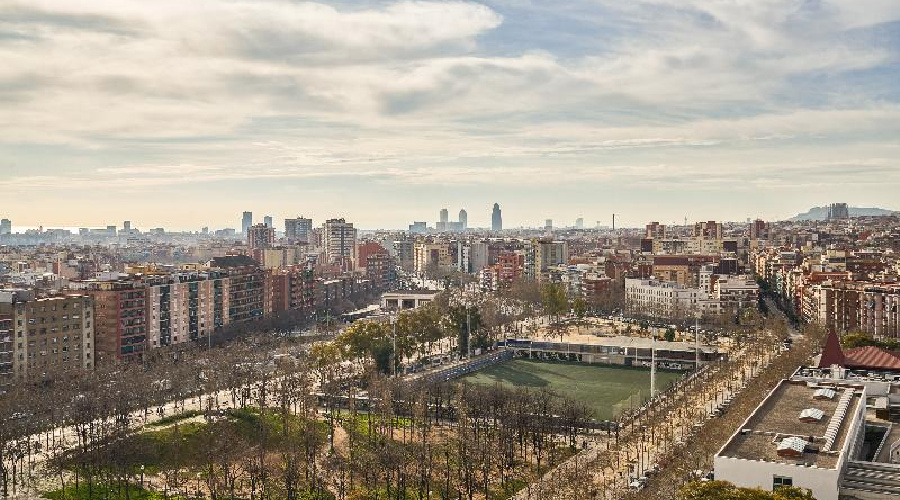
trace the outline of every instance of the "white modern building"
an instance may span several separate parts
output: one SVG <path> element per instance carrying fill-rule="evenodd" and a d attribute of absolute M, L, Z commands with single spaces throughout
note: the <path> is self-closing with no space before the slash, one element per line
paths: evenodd
<path fill-rule="evenodd" d="M 709 299 L 707 294 L 696 288 L 688 288 L 681 284 L 670 282 L 664 282 L 651 279 L 635 279 L 627 278 L 625 282 L 625 290 L 626 308 L 631 314 L 663 318 L 676 318 L 691 317 L 699 312 L 703 312 Z"/>
<path fill-rule="evenodd" d="M 384 310 L 397 310 L 414 309 L 427 304 L 434 300 L 439 292 L 428 290 L 404 290 L 384 293 L 381 297 L 381 308 Z"/>
<path fill-rule="evenodd" d="M 690 318 L 700 314 L 716 314 L 737 308 L 756 307 L 760 287 L 753 279 L 745 276 L 729 276 L 712 274 L 700 271 L 700 288 L 692 288 L 675 282 L 659 281 L 652 279 L 625 279 L 625 287 L 626 309 L 634 315 L 678 319 Z"/>
<path fill-rule="evenodd" d="M 809 490 L 817 500 L 880 500 L 899 497 L 900 493 L 900 432 L 887 416 L 887 412 L 878 412 L 878 401 L 888 401 L 890 394 L 896 392 L 888 382 L 876 382 L 884 387 L 871 387 L 877 393 L 886 391 L 884 398 L 870 393 L 871 381 L 853 381 L 826 379 L 795 378 L 781 381 L 736 431 L 714 458 L 716 480 L 726 480 L 739 486 L 772 490 L 780 486 L 792 486 Z"/>

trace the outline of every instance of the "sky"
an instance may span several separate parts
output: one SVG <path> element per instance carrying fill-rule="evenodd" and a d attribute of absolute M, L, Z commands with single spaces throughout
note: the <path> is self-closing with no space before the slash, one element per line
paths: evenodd
<path fill-rule="evenodd" d="M 404 228 L 414 220 L 436 221 L 441 208 L 468 210 L 469 226 L 489 227 L 492 204 L 502 205 L 505 226 L 572 225 L 577 217 L 607 225 L 616 212 L 618 223 L 638 226 L 650 221 L 781 219 L 833 201 L 900 210 L 900 2 L 891 0 L 490 0 L 481 2 L 348 0 L 323 3 L 286 0 L 4 0 L 0 5 L 0 214 L 18 226 L 103 226 L 129 219 L 139 228 L 239 227 L 242 210 L 275 217 L 347 218 L 363 228 Z"/>

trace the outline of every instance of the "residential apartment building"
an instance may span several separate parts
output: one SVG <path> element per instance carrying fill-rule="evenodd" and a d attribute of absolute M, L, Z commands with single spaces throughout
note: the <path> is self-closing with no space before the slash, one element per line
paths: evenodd
<path fill-rule="evenodd" d="M 297 246 L 288 245 L 284 246 L 277 246 L 265 248 L 259 248 L 252 250 L 252 255 L 254 260 L 258 261 L 263 268 L 268 269 L 277 269 L 283 267 L 287 267 L 302 263 L 305 259 L 305 255 L 302 246 Z"/>
<path fill-rule="evenodd" d="M 533 240 L 525 247 L 524 278 L 531 280 L 541 280 L 551 267 L 567 264 L 569 258 L 567 242 L 562 241 Z"/>
<path fill-rule="evenodd" d="M 229 279 L 224 272 L 218 271 L 182 273 L 146 278 L 147 325 L 147 342 L 150 349 L 191 342 L 208 343 L 215 332 L 229 324 Z"/>
<path fill-rule="evenodd" d="M 665 282 L 647 279 L 640 279 L 626 278 L 625 283 L 625 297 L 626 311 L 635 315 L 661 318 L 678 319 L 691 318 L 704 312 L 708 307 L 708 296 L 698 288 L 689 288 L 682 284 L 674 282 Z"/>
<path fill-rule="evenodd" d="M 301 217 L 291 219 L 285 219 L 285 237 L 290 243 L 297 244 L 310 244 L 312 235 L 313 227 L 312 219 Z"/>
<path fill-rule="evenodd" d="M 32 293 L 23 291 L 0 292 L 0 337 L 5 331 L 11 341 L 4 354 L 4 346 L 0 343 L 0 386 L 5 374 L 8 382 L 11 367 L 12 378 L 21 381 L 44 379 L 51 379 L 58 376 L 70 376 L 75 373 L 94 369 L 94 332 L 93 301 L 89 295 L 71 294 L 37 298 Z"/>
<path fill-rule="evenodd" d="M 397 268 L 395 259 L 386 253 L 376 253 L 368 255 L 366 259 L 365 272 L 365 277 L 372 282 L 373 286 L 380 290 L 390 290 L 395 288 L 397 280 Z"/>
<path fill-rule="evenodd" d="M 646 225 L 646 230 L 645 237 L 655 239 L 664 239 L 667 237 L 666 226 L 655 221 Z"/>
<path fill-rule="evenodd" d="M 114 281 L 94 281 L 86 282 L 86 293 L 94 299 L 95 321 L 94 328 L 95 338 L 95 356 L 97 364 L 140 359 L 146 350 L 146 326 L 147 296 L 143 281 L 137 278 L 127 278 Z"/>
<path fill-rule="evenodd" d="M 484 268 L 478 273 L 478 280 L 482 289 L 492 291 L 496 291 L 508 287 L 514 280 L 523 278 L 525 270 L 525 256 L 522 252 L 517 253 L 513 252 L 502 252 L 497 256 L 495 264 Z"/>
<path fill-rule="evenodd" d="M 274 246 L 275 236 L 275 229 L 265 224 L 258 224 L 248 228 L 247 239 L 248 245 L 251 250 L 256 249 L 268 248 Z"/>
<path fill-rule="evenodd" d="M 750 224 L 749 235 L 750 240 L 767 240 L 769 237 L 769 224 L 763 220 L 756 219 Z"/>
<path fill-rule="evenodd" d="M 399 239 L 393 241 L 392 244 L 393 250 L 399 267 L 405 271 L 412 272 L 415 270 L 415 241 L 411 239 Z"/>
<path fill-rule="evenodd" d="M 7 312 L 0 311 L 0 392 L 5 387 L 12 385 L 14 378 L 14 333 L 11 310 Z"/>
<path fill-rule="evenodd" d="M 93 369 L 95 361 L 94 356 L 95 339 L 93 301 L 90 296 L 79 294 L 71 294 L 37 299 L 14 304 L 13 313 L 13 327 L 16 331 L 14 369 L 16 378 L 23 380 L 32 380 L 40 378 L 50 378 Z"/>
<path fill-rule="evenodd" d="M 489 264 L 489 247 L 487 243 L 483 242 L 473 241 L 463 245 L 460 254 L 460 270 L 467 273 L 476 274 Z"/>
<path fill-rule="evenodd" d="M 355 257 L 356 270 L 363 272 L 365 272 L 369 256 L 381 254 L 382 255 L 387 255 L 388 251 L 383 246 L 376 242 L 372 241 L 366 241 L 358 244 L 355 250 L 356 259 Z"/>
<path fill-rule="evenodd" d="M 263 317 L 271 311 L 272 303 L 271 288 L 266 287 L 267 274 L 254 259 L 243 255 L 234 255 L 212 259 L 209 264 L 210 268 L 225 271 L 229 280 L 227 300 L 228 308 L 228 323 L 235 323 L 249 321 Z"/>
<path fill-rule="evenodd" d="M 659 280 L 677 283 L 690 288 L 696 288 L 700 287 L 700 272 L 704 265 L 710 264 L 717 265 L 720 259 L 718 255 L 655 255 L 653 258 L 652 273 L 655 278 Z"/>
<path fill-rule="evenodd" d="M 803 317 L 806 321 L 820 324 L 832 331 L 841 333 L 862 332 L 881 338 L 900 338 L 900 283 L 886 283 L 831 280 L 808 286 L 803 291 L 801 310 Z"/>
<path fill-rule="evenodd" d="M 357 232 L 352 223 L 348 223 L 344 218 L 339 219 L 329 219 L 323 225 L 324 250 L 326 263 L 340 265 L 345 272 L 353 269 L 357 239 Z"/>
<path fill-rule="evenodd" d="M 694 227 L 693 236 L 708 239 L 716 239 L 721 240 L 723 237 L 723 227 L 722 223 L 714 221 L 704 221 L 695 223 Z"/>
<path fill-rule="evenodd" d="M 300 266 L 291 267 L 277 270 L 271 275 L 272 301 L 272 309 L 274 313 L 292 310 L 306 311 L 311 315 L 315 309 L 315 279 L 312 271 Z"/>
<path fill-rule="evenodd" d="M 451 270 L 453 266 L 450 251 L 450 243 L 445 241 L 420 241 L 415 243 L 414 252 L 414 272 L 419 276 L 423 276 L 432 269 L 442 272 L 446 272 Z"/>

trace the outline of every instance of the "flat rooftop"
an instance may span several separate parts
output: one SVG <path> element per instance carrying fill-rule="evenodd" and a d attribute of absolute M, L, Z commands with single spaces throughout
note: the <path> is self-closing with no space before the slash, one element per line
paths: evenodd
<path fill-rule="evenodd" d="M 415 295 L 430 296 L 434 296 L 440 293 L 440 291 L 434 290 L 395 290 L 397 291 L 385 292 L 381 295 L 384 297 L 391 297 L 406 296 Z"/>
<path fill-rule="evenodd" d="M 843 418 L 839 419 L 836 437 L 829 451 L 824 451 L 826 440 L 825 436 L 831 420 L 838 408 L 840 399 L 847 386 L 835 386 L 835 398 L 816 400 L 813 396 L 817 388 L 832 385 L 826 384 L 810 388 L 805 382 L 785 380 L 769 395 L 763 403 L 740 429 L 749 429 L 749 433 L 738 432 L 725 446 L 718 455 L 734 458 L 810 466 L 831 469 L 835 468 L 847 437 L 848 430 L 860 404 L 865 404 L 858 392 L 859 388 L 855 388 Z M 776 451 L 777 442 L 788 436 L 799 436 L 810 443 L 800 457 L 779 456 Z M 803 422 L 798 419 L 802 411 L 810 408 L 818 409 L 824 412 L 822 419 L 816 422 Z M 811 451 L 813 447 L 823 451 Z"/>
<path fill-rule="evenodd" d="M 614 336 L 601 336 L 586 334 L 566 334 L 561 342 L 559 335 L 549 336 L 544 335 L 531 338 L 510 338 L 509 341 L 551 344 L 564 344 L 636 348 L 647 349 L 654 347 L 661 351 L 675 351 L 694 352 L 696 345 L 692 342 L 669 342 L 661 340 L 654 341 L 650 338 L 646 337 Z M 712 353 L 719 352 L 715 346 L 700 345 L 701 352 Z"/>

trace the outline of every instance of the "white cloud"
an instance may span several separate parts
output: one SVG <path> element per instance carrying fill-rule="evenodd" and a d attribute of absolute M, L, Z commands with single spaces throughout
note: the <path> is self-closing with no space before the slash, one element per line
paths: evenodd
<path fill-rule="evenodd" d="M 741 188 L 810 182 L 809 165 L 823 165 L 826 160 L 856 166 L 869 157 L 890 163 L 897 157 L 900 111 L 893 91 L 861 78 L 841 85 L 845 73 L 896 70 L 897 46 L 873 41 L 871 27 L 900 19 L 900 4 L 891 0 L 819 0 L 571 0 L 603 23 L 552 17 L 566 10 L 560 4 L 501 2 L 494 8 L 474 2 L 404 1 L 345 6 L 283 0 L 97 0 L 86 2 L 33 0 L 3 3 L 0 8 L 0 149 L 10 172 L 0 186 L 37 192 L 53 187 L 53 178 L 72 180 L 59 186 L 88 188 L 98 183 L 129 190 L 194 182 L 237 185 L 246 180 L 338 179 L 335 184 L 539 186 L 544 182 L 558 186 L 575 177 L 583 183 L 724 188 L 732 177 L 742 179 Z M 59 145 L 82 154 L 82 167 L 70 166 L 64 154 L 40 163 L 16 158 L 18 146 Z M 763 180 L 750 181 L 755 168 L 772 173 Z M 554 19 L 555 25 L 534 24 L 535 19 Z M 549 32 L 521 32 L 536 26 Z M 820 182 L 835 184 L 834 175 Z"/>

